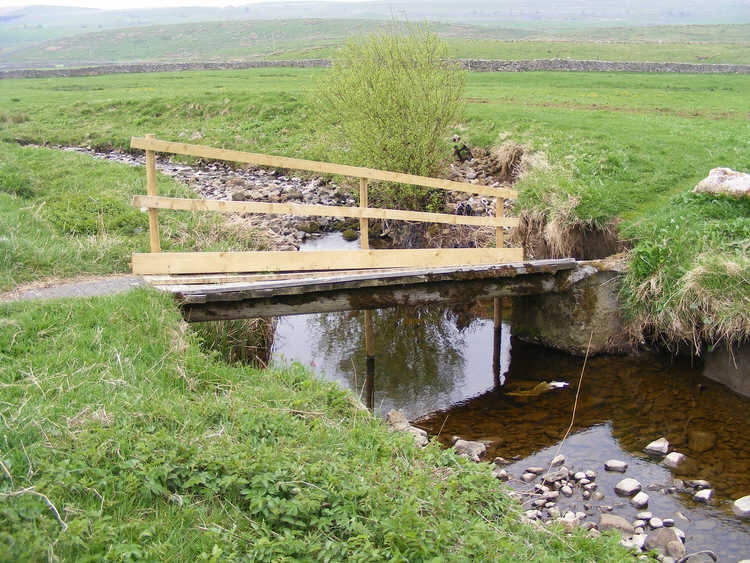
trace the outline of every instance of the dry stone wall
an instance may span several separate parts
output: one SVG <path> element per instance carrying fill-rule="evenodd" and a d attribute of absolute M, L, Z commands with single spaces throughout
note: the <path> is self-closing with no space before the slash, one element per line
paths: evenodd
<path fill-rule="evenodd" d="M 468 70 L 480 72 L 524 72 L 547 71 L 593 72 L 675 73 L 710 74 L 750 74 L 750 65 L 724 64 L 710 64 L 639 62 L 624 62 L 563 59 L 504 60 L 459 59 L 459 62 Z M 307 68 L 331 66 L 328 59 L 307 59 L 305 60 L 259 61 L 215 63 L 149 63 L 108 65 L 77 68 L 38 70 L 33 69 L 0 71 L 0 79 L 20 78 L 71 77 L 126 73 L 164 72 L 194 70 L 230 70 L 278 67 Z"/>

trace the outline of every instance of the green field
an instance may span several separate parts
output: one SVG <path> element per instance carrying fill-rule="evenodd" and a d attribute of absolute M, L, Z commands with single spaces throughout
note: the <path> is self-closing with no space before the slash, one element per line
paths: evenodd
<path fill-rule="evenodd" d="M 58 28 L 11 29 L 0 40 L 0 62 L 41 66 L 150 61 L 159 62 L 329 58 L 348 37 L 363 35 L 387 24 L 379 20 L 296 19 L 277 21 L 221 21 L 110 29 L 52 38 L 43 34 L 61 33 Z M 500 26 L 434 23 L 430 27 L 448 42 L 450 56 L 459 58 L 509 59 L 564 58 L 602 60 L 750 64 L 750 24 L 725 25 L 558 29 L 544 31 Z"/>
<path fill-rule="evenodd" d="M 620 236 L 635 248 L 632 272 L 625 289 L 635 325 L 669 335 L 670 340 L 719 342 L 747 338 L 750 330 L 747 245 L 750 238 L 750 205 L 739 201 L 717 201 L 688 194 L 694 185 L 716 166 L 750 171 L 750 123 L 746 92 L 750 91 L 750 75 L 669 75 L 550 73 L 490 74 L 468 74 L 466 118 L 455 127 L 470 144 L 489 148 L 509 139 L 545 153 L 550 165 L 520 182 L 522 212 L 535 212 L 560 228 L 602 228 L 617 221 Z M 347 163 L 347 157 L 330 146 L 312 103 L 317 82 L 325 80 L 326 70 L 260 69 L 256 70 L 123 75 L 68 79 L 5 80 L 0 100 L 0 141 L 127 147 L 130 136 L 151 132 L 168 139 L 186 139 L 198 131 L 204 144 Z"/>

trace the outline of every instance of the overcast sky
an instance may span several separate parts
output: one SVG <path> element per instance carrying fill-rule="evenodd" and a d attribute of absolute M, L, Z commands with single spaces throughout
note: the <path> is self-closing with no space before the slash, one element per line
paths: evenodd
<path fill-rule="evenodd" d="M 108 1 L 82 0 L 39 0 L 35 1 L 13 0 L 0 0 L 0 8 L 35 5 L 46 5 L 71 6 L 104 9 L 154 8 L 158 8 L 182 6 L 208 6 L 215 7 L 234 6 L 279 0 L 239 0 L 235 2 L 219 0 L 161 0 L 157 2 L 145 0 L 112 0 Z M 365 1 L 363 0 L 326 0 L 330 1 Z M 290 0 L 295 2 L 316 1 L 314 0 Z"/>

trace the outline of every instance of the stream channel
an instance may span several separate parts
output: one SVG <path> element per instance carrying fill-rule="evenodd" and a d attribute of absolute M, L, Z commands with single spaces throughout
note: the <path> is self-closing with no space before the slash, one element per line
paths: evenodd
<path fill-rule="evenodd" d="M 452 436 L 488 443 L 483 459 L 490 462 L 498 455 L 513 462 L 504 468 L 513 476 L 508 485 L 522 493 L 533 489 L 518 479 L 528 466 L 549 466 L 569 425 L 584 360 L 513 339 L 509 308 L 504 309 L 499 362 L 493 362 L 494 328 L 492 301 L 414 308 L 391 308 L 374 311 L 375 359 L 374 381 L 366 382 L 363 312 L 323 313 L 278 318 L 271 362 L 300 362 L 318 375 L 351 390 L 382 417 L 391 409 L 401 409 L 412 422 L 449 447 Z M 750 557 L 750 522 L 733 515 L 731 502 L 750 493 L 750 400 L 702 376 L 699 367 L 658 355 L 602 356 L 587 360 L 573 427 L 561 450 L 569 469 L 597 471 L 597 490 L 605 494 L 604 499 L 583 501 L 579 492 L 558 502 L 560 510 L 586 511 L 588 520 L 597 522 L 601 511 L 610 510 L 632 522 L 639 511 L 614 493 L 614 485 L 624 477 L 636 478 L 650 497 L 647 510 L 662 519 L 671 518 L 685 534 L 688 553 L 710 548 L 723 561 L 737 561 Z M 673 471 L 643 452 L 644 446 L 663 435 L 670 441 L 670 448 L 688 455 L 688 462 Z M 709 504 L 695 503 L 689 493 L 681 491 L 680 480 L 707 479 L 714 493 Z M 358 248 L 358 241 L 345 243 L 339 233 L 308 241 L 303 250 Z M 510 395 L 544 381 L 566 382 L 568 386 L 533 396 Z M 603 463 L 612 457 L 629 463 L 626 474 L 605 472 Z"/>

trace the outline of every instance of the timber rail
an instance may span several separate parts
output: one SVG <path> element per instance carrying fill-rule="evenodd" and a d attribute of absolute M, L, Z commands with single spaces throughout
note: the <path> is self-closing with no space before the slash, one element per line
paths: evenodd
<path fill-rule="evenodd" d="M 133 206 L 148 209 L 151 253 L 133 253 L 131 267 L 135 274 L 150 275 L 222 274 L 256 272 L 290 272 L 371 269 L 456 267 L 520 263 L 523 259 L 523 248 L 504 248 L 503 227 L 515 227 L 519 219 L 503 216 L 504 198 L 516 199 L 518 194 L 513 190 L 353 166 L 222 149 L 206 146 L 158 140 L 152 135 L 131 138 L 131 147 L 146 150 L 147 195 L 138 195 L 133 198 Z M 158 216 L 159 209 L 237 213 L 287 214 L 302 216 L 323 216 L 359 218 L 362 250 L 297 252 L 286 251 L 216 252 L 161 252 Z M 352 207 L 245 201 L 226 201 L 158 196 L 155 153 L 160 152 L 279 168 L 300 170 L 359 178 L 360 206 Z M 492 248 L 446 248 L 370 250 L 367 236 L 369 219 L 403 220 L 445 224 L 494 227 L 496 231 L 496 246 Z M 368 207 L 368 184 L 370 180 L 408 184 L 435 189 L 449 190 L 497 198 L 496 217 L 468 216 Z"/>

